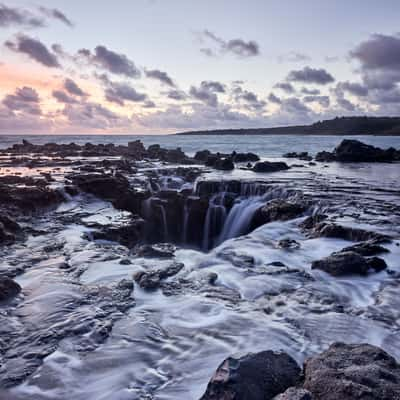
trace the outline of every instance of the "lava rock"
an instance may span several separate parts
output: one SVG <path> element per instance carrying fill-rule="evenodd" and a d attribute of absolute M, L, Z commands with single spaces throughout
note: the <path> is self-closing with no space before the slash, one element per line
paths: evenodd
<path fill-rule="evenodd" d="M 324 352 L 306 361 L 304 367 L 304 373 L 305 377 L 304 388 L 311 392 L 315 400 L 389 400 L 400 399 L 400 366 L 395 359 L 380 348 L 367 344 L 354 344 L 334 343 Z"/>
<path fill-rule="evenodd" d="M 265 205 L 259 208 L 255 213 L 252 220 L 251 225 L 253 229 L 267 223 L 274 221 L 280 220 L 285 221 L 299 217 L 306 211 L 307 207 L 306 203 L 295 203 L 280 199 L 276 199 L 269 202 Z"/>
<path fill-rule="evenodd" d="M 386 242 L 390 241 L 390 237 L 378 233 L 361 229 L 353 228 L 339 225 L 335 224 L 327 223 L 322 222 L 322 223 L 316 225 L 312 233 L 312 236 L 317 237 L 339 238 L 346 240 L 359 242 L 364 241 L 372 241 L 375 243 Z"/>
<path fill-rule="evenodd" d="M 276 171 L 288 170 L 290 167 L 284 162 L 274 162 L 264 161 L 262 162 L 257 162 L 252 169 L 254 172 L 261 173 L 278 172 Z"/>
<path fill-rule="evenodd" d="M 283 392 L 289 387 L 297 385 L 300 381 L 300 376 L 301 370 L 294 359 L 285 353 L 275 352 L 269 350 L 253 354 L 249 354 L 240 358 L 230 357 L 225 360 L 218 368 L 208 385 L 206 391 L 200 400 L 268 400 Z"/>
<path fill-rule="evenodd" d="M 21 290 L 21 289 L 20 285 L 11 279 L 7 277 L 0 277 L 0 301 L 4 301 L 9 300 L 17 295 Z"/>
<path fill-rule="evenodd" d="M 387 268 L 385 261 L 377 257 L 369 258 L 364 257 L 355 252 L 347 251 L 334 253 L 327 257 L 313 262 L 311 266 L 312 269 L 318 269 L 326 272 L 334 276 L 341 276 L 353 274 L 364 275 L 368 274 L 369 271 L 373 269 L 377 272 Z"/>
<path fill-rule="evenodd" d="M 275 399 L 272 400 L 312 400 L 314 399 L 311 393 L 307 390 L 302 388 L 297 388 L 293 387 L 288 389 L 283 393 L 273 398 Z"/>

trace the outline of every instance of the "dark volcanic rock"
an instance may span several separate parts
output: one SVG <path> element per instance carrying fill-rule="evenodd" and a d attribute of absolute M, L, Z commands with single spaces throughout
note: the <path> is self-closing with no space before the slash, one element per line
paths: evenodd
<path fill-rule="evenodd" d="M 313 400 L 313 397 L 311 393 L 307 390 L 302 388 L 297 388 L 293 387 L 288 389 L 283 393 L 273 398 L 275 399 L 272 400 Z"/>
<path fill-rule="evenodd" d="M 320 269 L 334 276 L 341 276 L 353 274 L 366 275 L 371 270 L 378 272 L 388 267 L 385 262 L 385 261 L 377 257 L 369 258 L 364 257 L 355 252 L 347 251 L 334 253 L 327 257 L 313 262 L 311 268 L 314 269 Z"/>
<path fill-rule="evenodd" d="M 256 162 L 260 160 L 259 156 L 255 154 L 250 152 L 248 153 L 239 153 L 233 152 L 231 156 L 232 160 L 235 162 Z"/>
<path fill-rule="evenodd" d="M 252 220 L 251 225 L 253 229 L 269 222 L 280 220 L 285 221 L 296 218 L 302 215 L 307 209 L 307 205 L 302 203 L 294 203 L 283 200 L 277 199 L 269 202 L 265 205 L 258 209 L 255 213 Z"/>
<path fill-rule="evenodd" d="M 134 279 L 139 285 L 142 289 L 150 289 L 148 290 L 156 289 L 160 286 L 162 281 L 179 273 L 184 266 L 184 264 L 180 263 L 174 263 L 164 269 L 155 270 L 147 272 L 142 271 L 135 274 Z"/>
<path fill-rule="evenodd" d="M 257 162 L 252 169 L 254 172 L 261 173 L 275 172 L 283 170 L 287 170 L 290 168 L 286 163 L 282 162 L 274 162 L 265 161 L 261 162 Z"/>
<path fill-rule="evenodd" d="M 345 139 L 335 149 L 333 153 L 325 152 L 321 152 L 316 155 L 316 160 L 328 162 L 330 161 L 351 162 L 388 162 L 400 160 L 400 151 L 391 148 L 384 150 L 380 148 L 365 144 L 357 140 L 351 140 Z"/>
<path fill-rule="evenodd" d="M 268 400 L 283 392 L 289 387 L 297 385 L 300 380 L 300 369 L 296 362 L 288 354 L 269 351 L 264 351 L 256 354 L 249 354 L 240 358 L 229 357 L 220 365 L 208 385 L 205 393 L 200 400 Z"/>
<path fill-rule="evenodd" d="M 223 158 L 221 159 L 217 159 L 213 166 L 214 166 L 215 169 L 222 170 L 233 170 L 235 167 L 233 162 L 232 159 L 228 158 Z"/>
<path fill-rule="evenodd" d="M 382 242 L 386 242 L 391 241 L 389 237 L 378 233 L 361 229 L 353 228 L 339 225 L 331 223 L 326 223 L 322 222 L 322 223 L 316 225 L 312 233 L 312 236 L 317 237 L 323 237 L 338 238 L 346 240 L 359 242 L 364 241 L 372 241 L 376 243 Z"/>
<path fill-rule="evenodd" d="M 367 344 L 352 344 L 334 343 L 324 352 L 306 361 L 304 368 L 305 380 L 304 387 L 311 392 L 315 400 L 391 400 L 400 399 L 400 366 L 395 359 L 380 348 Z"/>
<path fill-rule="evenodd" d="M 284 154 L 283 157 L 288 158 L 294 158 L 306 161 L 310 161 L 312 160 L 312 156 L 309 155 L 308 152 L 303 152 L 299 153 L 295 152 L 291 152 Z"/>
<path fill-rule="evenodd" d="M 367 242 L 369 241 L 361 243 L 355 245 L 344 248 L 342 251 L 352 251 L 357 253 L 363 256 L 372 256 L 383 253 L 387 253 L 390 251 L 389 250 L 373 242 Z"/>
<path fill-rule="evenodd" d="M 173 245 L 168 244 L 164 244 L 152 245 L 146 244 L 141 246 L 136 249 L 136 255 L 141 256 L 139 257 L 158 258 L 171 258 L 174 256 L 175 248 Z"/>
<path fill-rule="evenodd" d="M 21 289 L 20 285 L 11 279 L 7 277 L 0 277 L 0 301 L 3 301 L 8 300 L 16 296 L 21 290 Z"/>

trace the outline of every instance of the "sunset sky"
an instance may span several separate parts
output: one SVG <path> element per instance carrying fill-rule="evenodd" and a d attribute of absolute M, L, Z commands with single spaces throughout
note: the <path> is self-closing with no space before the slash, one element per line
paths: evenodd
<path fill-rule="evenodd" d="M 399 26 L 400 4 L 399 0 L 249 0 L 118 0 L 114 1 L 74 0 L 43 0 L 39 2 L 13 0 L 0 3 L 0 133 L 169 133 L 188 130 L 226 128 L 265 127 L 290 124 L 301 124 L 342 115 L 399 115 L 400 95 L 400 30 Z"/>

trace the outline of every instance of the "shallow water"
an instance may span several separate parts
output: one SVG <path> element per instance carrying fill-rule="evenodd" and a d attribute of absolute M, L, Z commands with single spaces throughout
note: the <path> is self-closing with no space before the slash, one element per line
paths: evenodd
<path fill-rule="evenodd" d="M 334 341 L 366 342 L 380 346 L 400 360 L 400 207 L 400 164 L 333 164 L 295 167 L 288 171 L 271 174 L 258 174 L 238 169 L 230 173 L 212 172 L 199 179 L 223 179 L 259 180 L 286 190 L 300 191 L 314 200 L 317 208 L 324 210 L 333 221 L 391 235 L 395 240 L 386 246 L 391 251 L 382 255 L 392 273 L 384 271 L 364 277 L 335 278 L 311 268 L 311 262 L 352 244 L 345 240 L 306 237 L 298 226 L 304 217 L 286 222 L 269 223 L 244 236 L 231 238 L 230 231 L 240 235 L 241 218 L 259 198 L 255 197 L 238 206 L 241 212 L 231 216 L 231 229 L 226 229 L 218 246 L 206 252 L 188 248 L 178 248 L 174 260 L 185 265 L 178 275 L 168 280 L 171 285 L 168 291 L 145 291 L 136 285 L 133 293 L 134 303 L 128 309 L 119 310 L 106 292 L 99 300 L 91 301 L 90 292 L 95 288 L 112 289 L 124 278 L 131 279 L 136 272 L 168 266 L 173 261 L 138 257 L 122 246 L 104 241 L 90 241 L 84 234 L 92 230 L 85 223 L 113 224 L 124 219 L 126 214 L 115 210 L 110 204 L 85 195 L 77 196 L 62 204 L 53 214 L 37 217 L 36 226 L 45 228 L 48 233 L 2 250 L 0 270 L 30 264 L 16 279 L 24 289 L 15 309 L 1 309 L 0 323 L 11 324 L 17 336 L 12 339 L 11 346 L 39 351 L 46 336 L 64 333 L 45 357 L 42 364 L 21 384 L 9 390 L 6 395 L 21 399 L 131 400 L 135 399 L 180 400 L 196 400 L 201 396 L 214 370 L 227 355 L 269 349 L 284 350 L 301 363 L 309 356 L 324 349 Z M 295 239 L 301 246 L 297 249 L 281 249 L 278 240 Z M 103 341 L 98 337 L 108 322 L 113 327 Z M 208 283 L 209 273 L 219 274 L 215 286 Z M 284 151 L 277 147 L 274 153 L 268 153 L 268 157 L 279 157 Z M 60 249 L 43 251 L 50 244 L 60 244 Z M 99 306 L 105 302 L 110 304 L 109 311 Z M 130 258 L 131 264 L 119 264 L 125 258 Z M 277 262 L 283 263 L 286 267 L 272 266 Z M 340 141 L 335 137 L 324 137 L 328 140 Z M 304 164 L 294 159 L 289 164 Z M 71 269 L 62 268 L 67 261 Z"/>

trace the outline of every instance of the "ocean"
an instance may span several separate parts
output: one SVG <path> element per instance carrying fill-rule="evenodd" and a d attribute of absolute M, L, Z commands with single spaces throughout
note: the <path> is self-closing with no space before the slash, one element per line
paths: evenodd
<path fill-rule="evenodd" d="M 6 148 L 25 139 L 35 144 L 44 144 L 49 142 L 64 143 L 74 142 L 78 144 L 83 144 L 87 142 L 120 145 L 126 145 L 129 141 L 140 140 L 147 146 L 153 144 L 159 144 L 163 147 L 168 148 L 181 147 L 189 156 L 200 150 L 206 149 L 216 152 L 230 152 L 234 151 L 247 152 L 253 152 L 263 157 L 280 157 L 285 153 L 292 151 L 301 152 L 306 151 L 313 155 L 322 150 L 331 151 L 344 139 L 356 139 L 368 144 L 384 148 L 392 147 L 400 148 L 400 136 L 341 136 L 311 135 L 307 136 L 291 135 L 280 136 L 276 135 L 206 135 L 191 135 L 187 136 L 175 135 L 0 135 L 0 148 Z"/>

